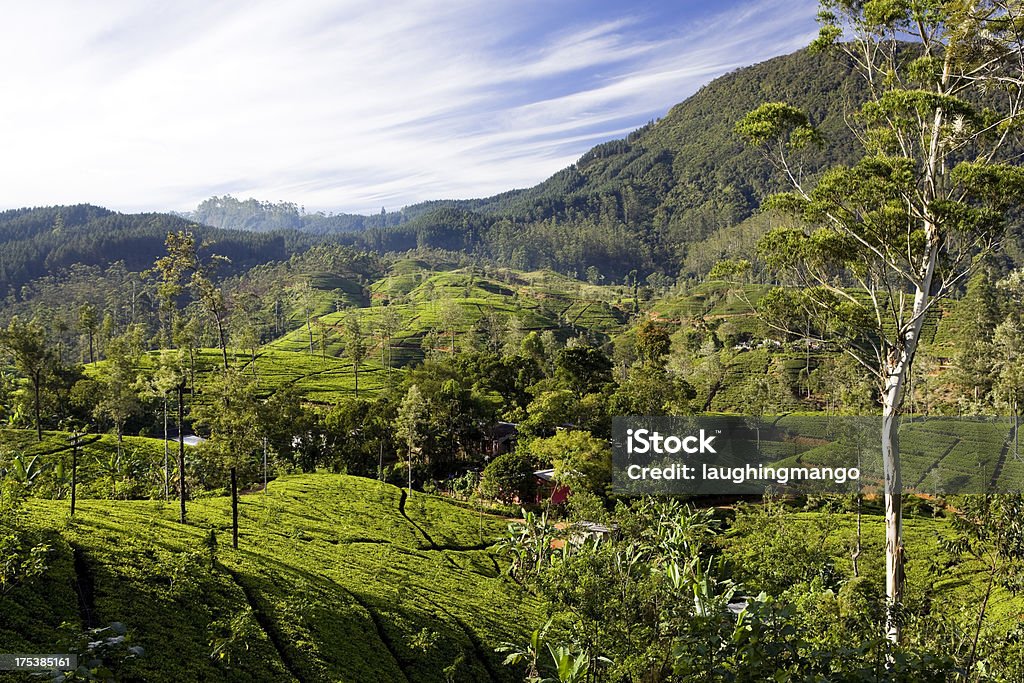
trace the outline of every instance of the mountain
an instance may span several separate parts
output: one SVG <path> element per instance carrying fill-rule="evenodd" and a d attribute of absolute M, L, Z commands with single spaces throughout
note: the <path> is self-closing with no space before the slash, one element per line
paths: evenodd
<path fill-rule="evenodd" d="M 56 273 L 73 265 L 106 266 L 121 260 L 129 270 L 138 271 L 151 267 L 155 259 L 164 253 L 164 242 L 168 232 L 191 228 L 200 241 L 231 261 L 230 270 L 236 272 L 268 261 L 286 259 L 291 253 L 308 247 L 315 240 L 293 233 L 252 234 L 248 232 L 223 230 L 196 224 L 182 217 L 158 213 L 124 214 L 94 206 L 82 205 L 19 209 L 0 212 L 0 299 L 18 295 L 21 287 L 33 279 Z"/>
<path fill-rule="evenodd" d="M 741 223 L 755 212 L 766 194 L 781 188 L 775 170 L 754 150 L 744 147 L 732 130 L 736 121 L 764 101 L 784 100 L 804 109 L 826 138 L 826 145 L 808 152 L 803 160 L 806 173 L 813 174 L 834 163 L 853 160 L 856 144 L 843 118 L 863 98 L 864 87 L 847 60 L 804 50 L 729 73 L 710 83 L 659 119 L 625 137 L 593 148 L 572 165 L 534 187 L 476 200 L 427 202 L 404 208 L 405 223 L 393 227 L 370 227 L 347 239 L 375 249 L 406 249 L 425 246 L 477 252 L 521 269 L 544 267 L 580 273 L 592 266 L 605 274 L 620 277 L 631 271 L 677 273 L 690 248 L 719 230 Z"/>
<path fill-rule="evenodd" d="M 382 212 L 374 216 L 351 214 L 306 213 L 304 208 L 290 202 L 268 202 L 250 198 L 241 201 L 229 195 L 212 197 L 200 203 L 194 211 L 177 214 L 182 217 L 198 223 L 224 229 L 263 232 L 289 230 L 318 234 L 353 232 L 372 227 L 385 227 L 398 224 L 402 219 L 400 214 Z"/>
<path fill-rule="evenodd" d="M 827 144 L 805 155 L 805 171 L 812 174 L 833 163 L 852 160 L 856 145 L 843 117 L 863 97 L 864 87 L 847 60 L 804 50 L 723 75 L 671 109 L 665 117 L 636 130 L 624 139 L 603 143 L 585 153 L 579 161 L 532 188 L 510 191 L 484 199 L 428 201 L 374 216 L 309 214 L 295 204 L 213 196 L 183 217 L 215 227 L 254 231 L 289 230 L 332 235 L 337 241 L 381 251 L 402 251 L 423 247 L 477 253 L 519 269 L 546 268 L 581 274 L 593 265 L 603 274 L 621 277 L 630 271 L 678 273 L 690 248 L 719 230 L 739 224 L 755 212 L 765 194 L 780 188 L 775 170 L 754 150 L 744 147 L 732 130 L 736 121 L 764 101 L 785 100 L 806 110 L 825 136 Z"/>
<path fill-rule="evenodd" d="M 125 216 L 94 207 L 64 207 L 63 226 L 56 226 L 57 209 L 26 209 L 0 214 L 0 294 L 12 291 L 29 279 L 77 261 L 91 264 L 109 261 L 112 254 L 145 268 L 160 251 L 164 232 L 194 222 L 209 226 L 203 236 L 237 252 L 231 258 L 250 264 L 281 258 L 315 242 L 330 241 L 380 252 L 403 252 L 424 247 L 478 255 L 519 270 L 546 268 L 576 276 L 621 281 L 632 274 L 641 279 L 653 273 L 702 277 L 722 256 L 749 255 L 758 236 L 770 227 L 771 220 L 756 213 L 765 195 L 783 188 L 780 175 L 756 150 L 744 146 L 734 131 L 735 122 L 765 101 L 786 101 L 804 110 L 823 135 L 825 143 L 802 154 L 802 171 L 809 179 L 832 164 L 853 162 L 859 149 L 845 118 L 865 98 L 865 86 L 846 58 L 802 50 L 721 76 L 670 110 L 664 118 L 652 122 L 624 138 L 596 146 L 572 165 L 533 187 L 479 199 L 430 201 L 375 215 L 308 213 L 293 203 L 212 197 L 187 214 Z M 1012 227 L 1011 260 L 1020 261 L 1023 254 L 1020 226 Z"/>

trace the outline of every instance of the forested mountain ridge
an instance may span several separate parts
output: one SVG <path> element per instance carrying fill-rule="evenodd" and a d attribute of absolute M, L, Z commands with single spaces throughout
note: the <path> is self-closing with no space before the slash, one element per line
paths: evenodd
<path fill-rule="evenodd" d="M 811 174 L 831 164 L 852 159 L 854 141 L 842 114 L 863 97 L 863 86 L 844 59 L 803 50 L 723 75 L 671 109 L 666 116 L 635 131 L 625 138 L 597 145 L 575 163 L 532 188 L 512 190 L 484 199 L 429 201 L 372 216 L 309 214 L 293 203 L 212 197 L 184 216 L 208 225 L 252 231 L 289 230 L 334 235 L 339 241 L 385 252 L 427 247 L 478 253 L 519 269 L 545 267 L 564 272 L 582 272 L 591 266 L 619 278 L 632 270 L 675 274 L 691 245 L 724 228 L 738 224 L 756 211 L 766 193 L 778 188 L 775 170 L 754 150 L 743 146 L 732 130 L 736 121 L 763 101 L 784 100 L 805 109 L 824 134 L 827 144 L 806 154 L 806 171 Z"/>
<path fill-rule="evenodd" d="M 153 260 L 164 252 L 164 242 L 168 233 L 191 228 L 201 242 L 208 244 L 220 255 L 230 259 L 231 265 L 227 270 L 238 272 L 261 263 L 285 259 L 292 253 L 309 247 L 317 239 L 292 232 L 257 234 L 239 231 L 228 231 L 195 224 L 181 217 L 160 213 L 124 214 L 96 206 L 82 205 L 26 208 L 0 212 L 0 299 L 20 295 L 20 288 L 32 280 L 62 271 L 76 265 L 104 267 L 121 260 L 129 271 L 140 271 L 152 266 Z"/>
<path fill-rule="evenodd" d="M 755 150 L 744 147 L 732 129 L 739 118 L 764 101 L 784 100 L 806 110 L 825 136 L 826 144 L 805 154 L 805 172 L 812 174 L 836 162 L 852 160 L 855 143 L 843 117 L 863 96 L 863 85 L 845 59 L 804 50 L 732 72 L 715 80 L 675 107 L 662 119 L 642 127 L 625 138 L 595 146 L 572 165 L 532 188 L 510 191 L 485 199 L 430 201 L 406 207 L 400 213 L 368 218 L 361 232 L 338 236 L 342 241 L 385 252 L 429 247 L 478 253 L 518 269 L 546 268 L 582 274 L 589 266 L 619 279 L 630 271 L 677 273 L 687 252 L 700 241 L 753 215 L 766 193 L 779 188 L 775 171 Z"/>
<path fill-rule="evenodd" d="M 785 100 L 807 111 L 827 140 L 827 145 L 808 154 L 804 164 L 810 173 L 828 164 L 851 159 L 855 143 L 843 120 L 843 111 L 863 96 L 863 86 L 844 59 L 803 50 L 731 72 L 709 83 L 691 97 L 673 107 L 665 117 L 630 134 L 627 138 L 598 145 L 582 156 L 577 163 L 528 191 L 489 199 L 482 208 L 534 220 L 554 218 L 570 220 L 580 214 L 616 219 L 632 227 L 647 227 L 654 237 L 669 245 L 702 237 L 717 228 L 735 224 L 752 214 L 766 192 L 778 187 L 773 180 L 777 175 L 755 150 L 743 146 L 733 131 L 734 123 L 763 101 Z"/>

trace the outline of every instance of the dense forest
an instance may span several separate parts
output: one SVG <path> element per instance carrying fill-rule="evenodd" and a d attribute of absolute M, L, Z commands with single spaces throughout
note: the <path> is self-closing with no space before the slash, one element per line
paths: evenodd
<path fill-rule="evenodd" d="M 866 90 L 848 62 L 803 51 L 733 72 L 712 82 L 662 117 L 622 139 L 602 144 L 583 155 L 580 160 L 537 186 L 477 200 L 427 202 L 371 217 L 310 215 L 291 204 L 213 197 L 186 216 L 190 219 L 218 227 L 259 231 L 290 229 L 319 233 L 337 233 L 340 242 L 385 252 L 429 248 L 470 252 L 518 269 L 547 268 L 581 277 L 591 266 L 607 277 L 621 280 L 631 272 L 704 275 L 708 269 L 692 269 L 716 235 L 752 216 L 768 192 L 779 187 L 772 168 L 733 132 L 733 122 L 763 100 L 784 99 L 808 110 L 829 142 L 806 157 L 805 169 L 811 175 L 829 164 L 851 160 L 855 140 L 843 120 L 843 108 L 862 99 Z"/>

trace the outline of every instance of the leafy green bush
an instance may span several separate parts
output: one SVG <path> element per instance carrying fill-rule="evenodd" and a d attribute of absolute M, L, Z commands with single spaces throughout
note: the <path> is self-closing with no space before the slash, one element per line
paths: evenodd
<path fill-rule="evenodd" d="M 527 455 L 519 452 L 510 452 L 499 455 L 487 465 L 483 472 L 482 486 L 483 494 L 507 503 L 517 500 L 525 502 L 533 499 L 537 489 L 533 463 Z"/>

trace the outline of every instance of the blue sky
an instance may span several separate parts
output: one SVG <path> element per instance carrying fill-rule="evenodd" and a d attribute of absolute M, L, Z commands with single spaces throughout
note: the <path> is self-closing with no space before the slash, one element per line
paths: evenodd
<path fill-rule="evenodd" d="M 214 193 L 298 203 L 308 210 L 375 212 L 429 199 L 478 197 L 538 183 L 602 141 L 618 138 L 658 116 L 718 75 L 805 46 L 815 33 L 815 2 L 799 0 L 619 2 L 578 0 L 334 0 L 220 2 L 108 0 L 100 2 L 11 3 L 0 27 L 1 91 L 0 122 L 0 208 L 88 202 L 123 211 L 187 210 Z"/>

